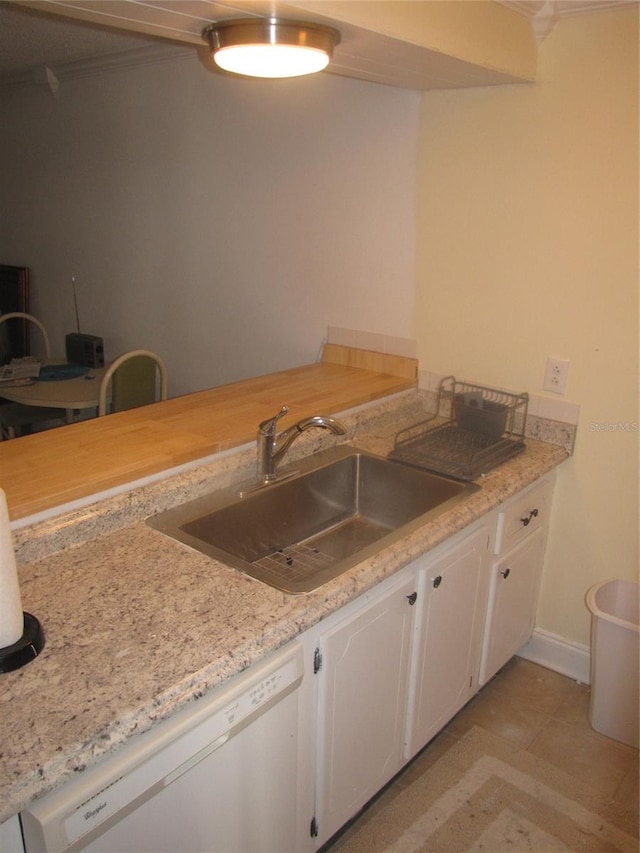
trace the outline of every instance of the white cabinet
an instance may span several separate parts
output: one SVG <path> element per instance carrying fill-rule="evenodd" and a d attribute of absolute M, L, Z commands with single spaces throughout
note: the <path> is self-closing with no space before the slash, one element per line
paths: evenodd
<path fill-rule="evenodd" d="M 318 785 L 315 824 L 318 846 L 327 840 L 369 800 L 402 766 L 409 656 L 414 611 L 415 574 L 404 572 L 379 595 L 367 595 L 363 604 L 345 618 L 328 627 L 319 637 L 318 654 L 321 658 L 318 689 Z"/>
<path fill-rule="evenodd" d="M 426 553 L 393 577 L 331 617 L 319 627 L 313 647 L 320 662 L 316 699 L 316 805 L 311 827 L 317 848 L 323 845 L 377 793 L 474 696 L 478 689 L 528 641 L 533 629 L 553 483 L 552 475 L 535 484 L 431 552 Z"/>
<path fill-rule="evenodd" d="M 539 484 L 506 504 L 498 514 L 495 550 L 497 557 L 492 563 L 486 621 L 479 680 L 480 685 L 485 684 L 530 638 L 533 632 L 539 588 L 544 556 L 553 482 L 553 477 L 548 477 Z"/>
<path fill-rule="evenodd" d="M 476 691 L 486 598 L 486 557 L 491 536 L 489 525 L 483 525 L 437 559 L 422 558 L 423 566 L 419 569 L 418 598 L 409 701 L 405 758 L 411 758 L 436 735 Z"/>

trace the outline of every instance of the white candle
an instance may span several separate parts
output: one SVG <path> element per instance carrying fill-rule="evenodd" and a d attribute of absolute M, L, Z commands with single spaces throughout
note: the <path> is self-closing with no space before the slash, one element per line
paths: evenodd
<path fill-rule="evenodd" d="M 17 642 L 23 634 L 24 628 L 24 619 L 14 550 L 5 492 L 0 488 L 0 648 L 4 648 Z"/>

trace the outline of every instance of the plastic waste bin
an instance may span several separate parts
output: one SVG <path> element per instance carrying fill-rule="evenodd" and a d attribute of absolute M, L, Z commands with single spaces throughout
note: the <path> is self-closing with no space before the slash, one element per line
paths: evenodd
<path fill-rule="evenodd" d="M 639 743 L 640 713 L 639 680 L 640 657 L 639 649 L 640 637 L 640 584 L 634 581 L 622 580 L 608 580 L 590 587 L 585 600 L 591 613 L 591 670 L 590 725 L 597 731 L 624 743 L 637 748 Z"/>

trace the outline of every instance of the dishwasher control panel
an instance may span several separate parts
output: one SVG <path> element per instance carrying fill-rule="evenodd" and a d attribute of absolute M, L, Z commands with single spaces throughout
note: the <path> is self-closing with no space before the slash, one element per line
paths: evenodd
<path fill-rule="evenodd" d="M 293 661 L 288 661 L 275 672 L 266 677 L 247 691 L 240 694 L 222 713 L 229 727 L 237 725 L 278 695 L 288 688 L 298 675 Z"/>

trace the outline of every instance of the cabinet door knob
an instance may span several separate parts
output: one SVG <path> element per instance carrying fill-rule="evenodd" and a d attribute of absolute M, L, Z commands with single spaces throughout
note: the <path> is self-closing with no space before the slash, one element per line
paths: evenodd
<path fill-rule="evenodd" d="M 417 592 L 410 593 L 412 594 L 406 596 L 409 603 L 412 607 L 414 605 L 417 599 Z"/>
<path fill-rule="evenodd" d="M 440 575 L 433 579 L 433 587 L 437 589 L 440 585 L 442 581 L 442 576 Z"/>
<path fill-rule="evenodd" d="M 531 510 L 528 517 L 524 517 L 520 519 L 522 523 L 525 527 L 529 525 L 532 519 L 533 518 L 537 517 L 539 512 L 537 508 Z"/>
<path fill-rule="evenodd" d="M 499 572 L 505 580 L 506 579 L 509 577 L 510 573 L 510 569 L 508 568 L 507 568 Z"/>

